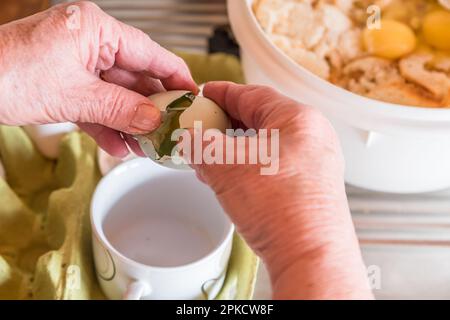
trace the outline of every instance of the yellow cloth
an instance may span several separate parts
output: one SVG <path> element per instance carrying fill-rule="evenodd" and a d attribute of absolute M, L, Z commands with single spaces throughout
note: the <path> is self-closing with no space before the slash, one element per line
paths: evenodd
<path fill-rule="evenodd" d="M 96 280 L 92 257 L 89 212 L 91 196 L 101 176 L 97 166 L 95 142 L 85 134 L 77 132 L 66 135 L 60 146 L 60 157 L 55 161 L 48 160 L 37 152 L 32 142 L 21 128 L 0 126 L 0 158 L 6 170 L 6 180 L 0 179 L 0 299 L 104 299 Z M 223 299 L 248 299 L 252 296 L 258 261 L 256 257 L 239 237 L 235 236 L 232 254 L 224 286 L 218 298 Z M 242 76 L 237 59 L 224 55 L 203 56 L 182 54 L 192 69 L 195 80 L 199 83 L 220 79 L 241 82 Z"/>

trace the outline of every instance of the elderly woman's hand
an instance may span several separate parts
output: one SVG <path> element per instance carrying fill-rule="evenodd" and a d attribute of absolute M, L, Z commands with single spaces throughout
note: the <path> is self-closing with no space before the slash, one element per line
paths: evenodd
<path fill-rule="evenodd" d="M 262 257 L 269 269 L 276 298 L 372 298 L 347 202 L 343 177 L 344 163 L 337 137 L 329 122 L 316 110 L 302 105 L 264 86 L 246 86 L 223 82 L 206 84 L 204 94 L 225 109 L 231 117 L 245 128 L 264 129 L 279 129 L 279 158 L 273 160 L 279 168 L 270 175 L 261 175 L 261 168 L 268 165 L 236 164 L 203 164 L 193 165 L 201 179 L 213 188 L 220 202 L 250 246 Z M 248 145 L 236 148 L 235 155 L 244 148 L 248 157 Z"/>
<path fill-rule="evenodd" d="M 162 48 L 142 32 L 124 24 L 107 15 L 91 2 L 77 2 L 69 4 L 60 5 L 28 18 L 0 26 L 0 123 L 10 125 L 53 123 L 68 121 L 78 123 L 80 127 L 95 138 L 100 145 L 110 153 L 117 156 L 125 156 L 128 152 L 126 145 L 119 132 L 134 134 L 148 132 L 158 127 L 160 123 L 160 113 L 145 96 L 166 89 L 183 89 L 197 91 L 196 86 L 185 63 L 178 57 Z"/>

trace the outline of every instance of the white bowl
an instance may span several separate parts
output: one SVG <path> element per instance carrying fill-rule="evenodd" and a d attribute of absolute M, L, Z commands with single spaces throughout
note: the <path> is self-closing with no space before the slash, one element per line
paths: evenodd
<path fill-rule="evenodd" d="M 338 87 L 320 78 L 297 64 L 269 41 L 253 14 L 251 7 L 252 0 L 228 0 L 228 10 L 233 31 L 241 47 L 242 63 L 247 83 L 269 85 L 298 101 L 318 108 L 330 119 L 340 138 L 346 161 L 346 183 L 376 191 L 400 193 L 415 193 L 433 191 L 450 187 L 450 109 L 419 108 L 392 104 L 365 98 Z"/>

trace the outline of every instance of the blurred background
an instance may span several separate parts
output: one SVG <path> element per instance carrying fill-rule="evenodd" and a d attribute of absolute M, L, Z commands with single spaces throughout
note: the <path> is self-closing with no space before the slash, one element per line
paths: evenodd
<path fill-rule="evenodd" d="M 94 2 L 109 14 L 126 23 L 134 26 L 151 35 L 153 40 L 157 41 L 166 48 L 188 52 L 201 53 L 225 52 L 238 55 L 238 49 L 229 30 L 226 4 L 226 0 L 130 0 L 126 1 L 118 0 L 98 0 Z M 0 24 L 25 17 L 45 9 L 54 4 L 71 1 L 52 0 L 0 0 Z"/>
<path fill-rule="evenodd" d="M 50 0 L 0 0 L 0 24 L 2 24 L 18 19 L 22 18 L 48 8 L 50 4 Z"/>

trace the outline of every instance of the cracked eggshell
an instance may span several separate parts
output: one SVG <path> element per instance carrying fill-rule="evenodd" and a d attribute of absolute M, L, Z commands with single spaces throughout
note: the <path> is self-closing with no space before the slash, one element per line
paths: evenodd
<path fill-rule="evenodd" d="M 167 106 L 171 103 L 185 94 L 189 92 L 190 91 L 177 90 L 173 90 L 175 91 L 170 91 L 157 93 L 152 95 L 148 97 L 153 103 L 154 105 L 162 111 L 165 111 Z"/>
<path fill-rule="evenodd" d="M 213 101 L 202 96 L 197 96 L 190 107 L 180 115 L 180 128 L 194 128 L 194 121 L 202 121 L 202 126 L 203 130 L 210 129 L 218 129 L 224 133 L 227 128 L 231 128 L 231 124 L 230 120 L 224 111 Z M 167 106 L 171 103 L 190 91 L 174 90 L 176 91 L 171 91 L 158 93 L 151 96 L 149 98 L 161 111 L 165 111 Z"/>
<path fill-rule="evenodd" d="M 194 121 L 202 121 L 202 130 L 213 129 L 217 129 L 225 133 L 226 128 L 231 128 L 231 122 L 226 113 L 213 101 L 200 95 L 195 97 L 192 104 L 180 115 L 179 121 L 180 128 L 194 128 Z M 162 111 L 166 111 L 167 106 L 190 91 L 177 90 L 164 92 L 155 94 L 149 97 L 153 104 Z M 156 160 L 149 156 L 153 161 L 166 167 L 184 170 L 192 170 L 186 163 L 174 163 L 172 157 L 165 156 L 161 159 Z M 146 148 L 153 151 L 147 151 L 146 154 L 151 154 L 154 152 L 153 148 L 148 146 L 146 138 L 136 136 L 143 150 Z"/>
<path fill-rule="evenodd" d="M 223 110 L 216 103 L 209 99 L 201 96 L 197 96 L 191 106 L 185 111 L 180 115 L 180 128 L 194 128 L 194 121 L 201 121 L 203 130 L 210 129 L 217 129 L 225 133 L 225 129 L 231 128 L 231 123 L 229 118 Z"/>
<path fill-rule="evenodd" d="M 59 123 L 55 124 L 35 125 L 23 126 L 24 130 L 33 142 L 38 150 L 40 152 L 46 157 L 52 159 L 58 158 L 59 154 L 59 147 L 61 139 L 68 133 L 77 130 L 78 128 L 75 124 L 71 123 Z"/>

